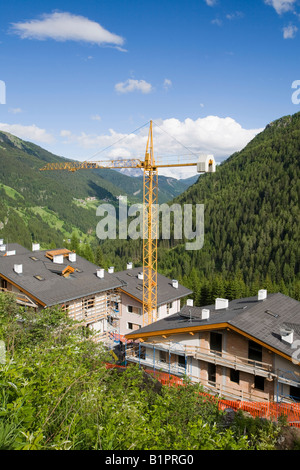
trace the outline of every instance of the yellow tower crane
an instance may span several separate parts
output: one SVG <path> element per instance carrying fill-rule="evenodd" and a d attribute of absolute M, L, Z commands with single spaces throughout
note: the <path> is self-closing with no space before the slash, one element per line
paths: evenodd
<path fill-rule="evenodd" d="M 197 173 L 215 172 L 215 164 L 214 157 L 210 155 L 201 156 L 196 162 L 182 163 L 156 164 L 154 155 L 153 142 L 153 124 L 151 119 L 144 161 L 137 159 L 125 159 L 121 158 L 112 160 L 94 161 L 68 161 L 61 163 L 50 163 L 41 169 L 41 171 L 58 170 L 67 170 L 72 172 L 85 169 L 108 169 L 139 168 L 143 170 L 143 325 L 151 323 L 157 319 L 157 251 L 158 229 L 158 218 L 156 213 L 158 206 L 158 168 L 197 166 Z"/>

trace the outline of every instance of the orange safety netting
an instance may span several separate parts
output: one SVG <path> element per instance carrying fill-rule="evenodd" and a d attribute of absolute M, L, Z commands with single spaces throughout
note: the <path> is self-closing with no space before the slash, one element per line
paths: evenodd
<path fill-rule="evenodd" d="M 216 401 L 220 410 L 225 410 L 226 408 L 230 408 L 236 411 L 241 410 L 249 413 L 254 417 L 258 417 L 273 420 L 278 420 L 282 415 L 286 418 L 289 425 L 300 428 L 300 404 L 296 403 L 287 404 L 271 402 L 251 402 L 235 400 L 229 400 L 218 398 L 206 393 L 202 393 L 200 394 Z M 183 384 L 183 379 L 179 377 L 170 374 L 148 369 L 145 369 L 146 372 L 152 375 L 164 385 L 178 386 Z M 115 368 L 121 368 L 125 370 L 126 366 L 118 366 L 120 365 L 106 363 L 106 369 Z"/>
<path fill-rule="evenodd" d="M 221 399 L 218 399 L 218 403 L 219 409 L 223 410 L 227 408 L 231 408 L 235 410 L 241 410 L 245 411 L 249 413 L 254 417 L 258 417 L 273 420 L 278 420 L 281 416 L 285 416 L 289 425 L 294 426 L 300 428 L 300 404 L 295 403 L 287 404 L 283 403 L 267 402 L 253 402 L 237 401 Z"/>

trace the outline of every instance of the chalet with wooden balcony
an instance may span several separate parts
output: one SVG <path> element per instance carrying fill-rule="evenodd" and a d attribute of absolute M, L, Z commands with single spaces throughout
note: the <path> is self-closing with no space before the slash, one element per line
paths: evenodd
<path fill-rule="evenodd" d="M 192 381 L 201 383 L 207 391 L 234 399 L 257 401 L 300 401 L 300 302 L 281 294 L 269 294 L 264 290 L 260 290 L 257 296 L 229 301 L 225 299 L 216 299 L 215 304 L 200 308 L 187 305 L 178 313 L 167 317 L 143 328 L 126 335 L 127 340 L 126 361 L 137 363 L 145 367 L 163 371 L 173 375 L 186 376 Z"/>
<path fill-rule="evenodd" d="M 93 330 L 96 334 L 95 339 L 99 341 L 108 341 L 113 330 L 110 319 L 115 313 L 119 300 L 118 288 L 122 286 L 123 282 L 115 276 L 94 265 L 70 250 L 64 249 L 41 251 L 38 244 L 33 244 L 31 251 L 17 244 L 10 244 L 6 246 L 1 239 L 0 248 L 0 290 L 13 293 L 19 305 L 36 309 L 58 306 L 64 309 L 70 317 L 77 321 L 81 322 L 82 326 Z"/>

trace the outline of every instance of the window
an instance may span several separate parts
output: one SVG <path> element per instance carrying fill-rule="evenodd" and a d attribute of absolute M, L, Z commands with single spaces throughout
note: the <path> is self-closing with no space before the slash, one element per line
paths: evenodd
<path fill-rule="evenodd" d="M 230 378 L 231 382 L 235 382 L 235 383 L 239 384 L 240 375 L 238 370 L 232 369 L 230 369 Z"/>
<path fill-rule="evenodd" d="M 142 327 L 141 326 L 137 324 L 130 322 L 128 322 L 127 325 L 127 329 L 129 330 L 133 330 L 133 331 L 138 329 Z"/>
<path fill-rule="evenodd" d="M 167 363 L 168 361 L 168 352 L 166 351 L 159 351 L 159 358 L 160 362 Z"/>
<path fill-rule="evenodd" d="M 255 376 L 254 379 L 254 388 L 260 390 L 264 391 L 264 378 L 259 376 Z"/>
<path fill-rule="evenodd" d="M 135 307 L 131 305 L 127 305 L 127 313 L 131 313 L 141 315 L 142 311 L 143 310 L 139 307 Z"/>
<path fill-rule="evenodd" d="M 253 361 L 262 362 L 262 346 L 252 341 L 249 341 L 248 352 L 248 358 Z"/>
<path fill-rule="evenodd" d="M 210 335 L 210 350 L 215 352 L 220 353 L 222 352 L 222 335 L 221 333 L 217 333 L 211 332 Z"/>
<path fill-rule="evenodd" d="M 180 367 L 184 367 L 184 369 L 186 365 L 185 356 L 178 355 L 177 358 L 178 356 L 178 366 Z"/>
<path fill-rule="evenodd" d="M 300 388 L 292 386 L 290 386 L 290 395 L 294 400 L 299 402 L 300 400 Z"/>
<path fill-rule="evenodd" d="M 83 302 L 83 307 L 86 309 L 90 309 L 94 307 L 95 305 L 95 297 L 92 297 L 88 299 L 84 299 Z"/>
<path fill-rule="evenodd" d="M 216 382 L 216 368 L 215 364 L 209 363 L 208 364 L 208 381 L 214 383 Z"/>
<path fill-rule="evenodd" d="M 7 281 L 5 279 L 1 279 L 1 288 L 6 289 L 7 289 Z"/>

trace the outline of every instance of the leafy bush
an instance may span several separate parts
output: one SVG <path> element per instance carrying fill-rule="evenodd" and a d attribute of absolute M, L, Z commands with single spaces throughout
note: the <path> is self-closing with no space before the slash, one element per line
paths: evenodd
<path fill-rule="evenodd" d="M 82 329 L 58 309 L 50 309 L 40 312 L 18 309 L 9 296 L 0 293 L 0 337 L 7 346 L 5 363 L 0 364 L 0 449 L 61 450 L 147 450 L 252 449 L 272 449 L 277 430 L 271 425 L 237 416 L 233 426 L 228 429 L 223 426 L 223 412 L 219 411 L 216 402 L 202 396 L 200 386 L 188 382 L 178 388 L 159 385 L 136 365 L 123 369 L 106 369 L 105 363 L 108 359 L 107 351 L 91 339 L 83 336 Z"/>

